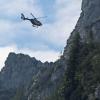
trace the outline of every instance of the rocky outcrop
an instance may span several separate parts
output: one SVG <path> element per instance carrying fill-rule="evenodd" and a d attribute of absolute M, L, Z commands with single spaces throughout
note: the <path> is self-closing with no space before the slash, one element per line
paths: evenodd
<path fill-rule="evenodd" d="M 47 100 L 45 99 L 56 97 L 56 92 L 58 92 L 58 89 L 62 83 L 65 71 L 63 58 L 54 63 L 50 62 L 49 64 L 48 62 L 42 63 L 42 62 L 37 60 L 34 58 L 29 57 L 28 55 L 20 54 L 10 53 L 5 63 L 5 67 L 1 70 L 0 77 L 0 81 L 1 85 L 0 86 L 0 100 L 35 100 Z"/>
<path fill-rule="evenodd" d="M 82 5 L 82 12 L 78 22 L 76 26 L 76 27 L 75 31 L 76 29 L 80 34 L 81 37 L 84 42 L 88 42 L 89 40 L 89 36 L 92 35 L 94 43 L 95 42 L 100 43 L 99 37 L 100 39 L 100 33 L 99 35 L 100 31 L 100 26 L 99 28 L 100 24 L 100 0 L 83 0 Z"/>
<path fill-rule="evenodd" d="M 62 87 L 64 83 L 63 84 L 64 79 L 65 69 L 64 65 L 66 65 L 63 63 L 66 63 L 62 60 L 58 60 L 58 61 L 54 63 L 50 66 L 46 68 L 37 74 L 37 76 L 34 76 L 33 81 L 30 88 L 28 88 L 28 95 L 27 93 L 28 97 L 28 100 L 60 100 L 61 96 L 61 92 L 63 91 Z"/>
<path fill-rule="evenodd" d="M 99 94 L 99 88 L 97 88 L 100 83 L 100 73 L 99 75 L 100 69 L 99 71 L 100 63 L 100 39 L 99 41 L 100 35 L 100 0 L 83 0 L 82 3 L 82 12 L 74 30 L 71 34 L 71 35 L 67 42 L 67 47 L 66 45 L 64 53 L 64 57 L 66 60 L 66 64 L 67 68 L 66 75 L 66 82 L 65 95 L 65 100 L 99 100 L 100 96 L 96 94 Z"/>
<path fill-rule="evenodd" d="M 28 86 L 29 85 L 31 80 L 34 75 L 35 75 L 45 67 L 49 65 L 47 62 L 47 64 L 43 64 L 42 62 L 37 60 L 34 58 L 29 57 L 28 55 L 20 54 L 10 53 L 5 63 L 5 67 L 1 70 L 0 75 L 0 84 L 1 82 L 0 89 L 1 93 L 3 93 L 4 96 L 1 96 L 3 94 L 1 94 L 0 93 L 0 97 L 2 97 L 2 100 L 4 100 L 4 98 L 7 98 L 6 100 L 10 100 L 8 99 L 7 95 L 9 94 L 12 95 L 8 97 L 13 97 L 15 95 L 16 91 L 20 89 L 20 88 L 23 89 L 23 88 Z M 11 98 L 9 99 L 11 100 Z"/>
<path fill-rule="evenodd" d="M 72 32 L 70 37 L 67 42 L 67 46 L 65 48 L 64 56 L 67 56 L 68 54 L 67 52 L 69 51 L 69 47 L 72 42 L 70 41 L 73 41 L 74 36 L 78 33 L 80 34 L 81 42 L 88 43 L 92 40 L 92 42 L 96 42 L 94 43 L 96 44 L 100 43 L 100 39 L 99 41 L 100 37 L 100 0 L 82 0 L 82 11 L 80 15 L 80 17 L 77 23 L 73 32 Z"/>
<path fill-rule="evenodd" d="M 30 78 L 37 73 L 38 69 L 43 66 L 42 62 L 38 61 L 34 58 L 32 58 L 27 55 L 22 54 L 18 54 L 18 55 L 14 53 L 10 53 L 5 63 L 5 66 L 2 70 L 0 74 L 0 79 L 2 83 L 3 81 L 3 86 L 1 86 L 7 89 L 10 89 L 17 88 L 21 86 L 23 86 L 27 84 L 29 84 L 30 80 Z"/>

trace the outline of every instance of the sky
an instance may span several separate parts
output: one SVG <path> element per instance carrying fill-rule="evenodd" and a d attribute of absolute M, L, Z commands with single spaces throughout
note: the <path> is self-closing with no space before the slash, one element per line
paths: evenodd
<path fill-rule="evenodd" d="M 36 59 L 43 61 L 41 62 L 50 61 L 56 61 L 59 57 L 61 52 L 63 52 L 63 50 L 66 44 L 66 42 L 71 32 L 72 32 L 79 17 L 81 12 L 81 0 L 0 0 L 0 70 L 4 65 L 4 63 L 9 53 L 9 52 L 22 53 L 30 55 L 32 57 L 36 57 Z M 48 17 L 39 19 L 43 24 L 43 26 L 42 27 L 34 28 L 29 21 L 24 21 L 20 19 L 20 14 L 23 13 L 24 13 L 25 16 L 31 18 L 33 17 L 29 14 L 32 13 L 33 13 L 35 17 L 41 17 L 46 16 Z"/>

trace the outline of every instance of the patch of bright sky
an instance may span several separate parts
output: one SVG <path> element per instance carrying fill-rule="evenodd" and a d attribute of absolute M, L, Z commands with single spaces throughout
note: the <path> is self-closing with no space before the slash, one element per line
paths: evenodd
<path fill-rule="evenodd" d="M 45 22 L 49 21 L 47 22 L 51 23 L 54 21 L 55 21 L 55 6 L 56 0 L 48 0 L 50 1 L 46 0 L 38 0 L 39 5 L 40 5 L 43 12 L 44 16 L 47 16 L 47 21 Z"/>
<path fill-rule="evenodd" d="M 77 21 L 79 17 L 81 10 L 81 0 L 37 0 L 0 0 L 0 55 L 2 54 L 2 56 L 0 56 L 0 64 L 1 68 L 4 64 L 4 62 L 10 51 L 17 52 L 26 53 L 30 55 L 30 56 L 34 56 L 39 59 L 43 61 L 46 61 L 46 60 L 51 61 L 55 61 L 58 57 L 61 51 L 63 51 L 63 49 L 66 44 L 66 40 L 67 40 Z M 24 13 L 26 17 L 28 17 L 32 18 L 32 16 L 30 14 L 31 12 L 37 17 L 47 16 L 47 18 L 41 19 L 39 20 L 42 21 L 43 25 L 42 27 L 36 28 L 32 27 L 31 23 L 27 21 L 22 21 L 20 18 L 20 13 Z"/>

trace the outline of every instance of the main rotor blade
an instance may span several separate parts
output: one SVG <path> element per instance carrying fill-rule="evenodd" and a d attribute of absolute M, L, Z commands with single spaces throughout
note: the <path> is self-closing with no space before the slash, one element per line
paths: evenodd
<path fill-rule="evenodd" d="M 48 17 L 46 16 L 42 17 L 38 17 L 37 19 L 46 18 Z"/>
<path fill-rule="evenodd" d="M 47 18 L 47 16 L 40 17 L 36 18 L 32 13 L 30 13 L 34 18 L 38 19 L 43 18 Z"/>
<path fill-rule="evenodd" d="M 35 17 L 31 12 L 30 14 L 35 18 Z"/>

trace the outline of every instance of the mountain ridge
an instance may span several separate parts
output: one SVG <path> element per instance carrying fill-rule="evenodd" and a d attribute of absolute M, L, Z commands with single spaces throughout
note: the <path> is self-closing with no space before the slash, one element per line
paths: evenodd
<path fill-rule="evenodd" d="M 55 62 L 48 63 L 48 62 L 43 63 L 40 61 L 38 61 L 34 58 L 32 58 L 27 55 L 11 53 L 9 54 L 8 58 L 5 63 L 5 66 L 0 73 L 0 100 L 100 100 L 100 39 L 99 41 L 100 35 L 100 22 L 99 18 L 100 14 L 100 0 L 83 0 L 82 3 L 82 12 L 78 21 L 68 40 L 67 39 L 67 44 L 64 49 L 63 55 Z"/>

